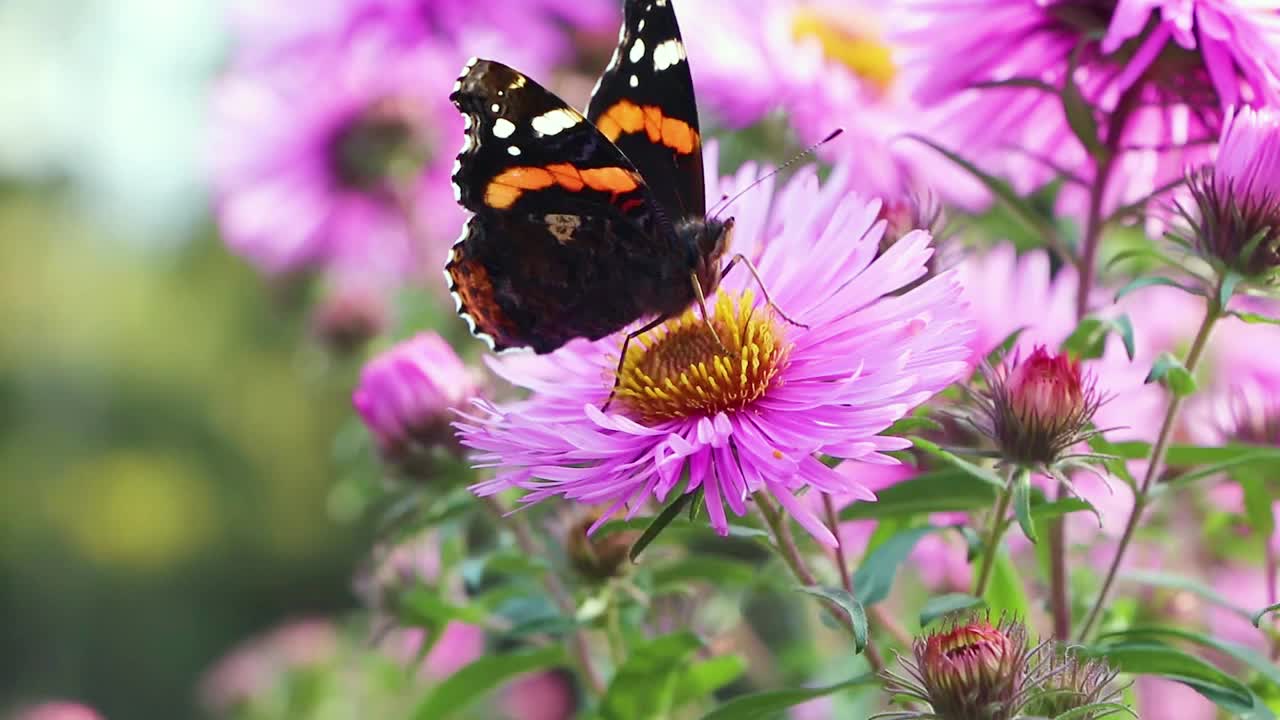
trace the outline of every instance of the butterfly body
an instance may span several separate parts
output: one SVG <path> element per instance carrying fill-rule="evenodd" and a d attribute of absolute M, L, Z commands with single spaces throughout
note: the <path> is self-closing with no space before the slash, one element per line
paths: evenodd
<path fill-rule="evenodd" d="M 453 178 L 458 201 L 472 214 L 444 269 L 461 315 L 496 350 L 527 347 L 540 354 L 553 351 L 574 338 L 600 339 L 644 318 L 675 316 L 716 288 L 733 223 L 731 219 L 707 218 L 700 136 L 692 80 L 670 0 L 628 0 L 618 48 L 595 90 L 585 116 L 528 77 L 501 63 L 475 59 L 466 66 L 450 98 L 466 118 L 466 137 Z"/>

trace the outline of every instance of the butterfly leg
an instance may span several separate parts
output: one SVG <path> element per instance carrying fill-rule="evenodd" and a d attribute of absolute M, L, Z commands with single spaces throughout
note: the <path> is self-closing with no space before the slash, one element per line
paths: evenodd
<path fill-rule="evenodd" d="M 740 262 L 748 269 L 762 293 L 768 306 L 778 314 L 783 320 L 792 325 L 807 329 L 811 326 L 793 319 L 782 310 L 772 299 L 768 290 L 757 269 L 749 258 L 740 253 L 734 255 L 721 272 L 721 281 Z"/>
<path fill-rule="evenodd" d="M 642 335 L 654 329 L 670 318 L 664 315 L 656 318 L 642 327 L 628 334 L 625 338 L 620 353 L 618 362 L 615 371 L 615 381 L 608 398 L 601 408 L 602 412 L 607 410 L 615 397 L 621 381 L 621 374 L 624 368 L 629 347 L 633 339 Z"/>
<path fill-rule="evenodd" d="M 697 301 L 702 314 L 703 320 L 710 333 L 723 353 L 728 353 L 728 350 L 719 337 L 708 313 L 704 292 L 700 282 L 696 273 L 691 276 L 692 284 Z"/>

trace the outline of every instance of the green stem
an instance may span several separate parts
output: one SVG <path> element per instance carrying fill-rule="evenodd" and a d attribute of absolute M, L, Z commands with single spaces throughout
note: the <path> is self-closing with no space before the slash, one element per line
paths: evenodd
<path fill-rule="evenodd" d="M 1163 464 L 1183 400 L 1181 396 L 1175 394 L 1171 398 L 1145 472 L 1134 498 L 1134 504 L 1096 600 L 1080 630 L 1078 637 L 1082 642 L 1087 641 L 1100 616 L 1116 578 L 1124 556 L 1151 500 L 1150 492 Z M 1206 348 L 1211 331 L 1224 310 L 1219 303 L 1221 283 L 1209 298 L 1205 315 L 1186 358 L 1184 365 L 1189 372 L 1194 372 Z"/>
<path fill-rule="evenodd" d="M 1001 539 L 1007 526 L 1005 519 L 1011 503 L 1017 470 L 1011 467 L 1006 479 L 1005 486 L 997 498 L 986 540 L 978 578 L 973 595 L 980 598 L 984 597 L 992 575 L 999 549 Z"/>
<path fill-rule="evenodd" d="M 508 515 L 495 496 L 483 498 L 483 503 L 500 525 L 511 530 L 522 552 L 529 558 L 546 557 L 546 553 L 540 549 L 525 515 L 518 513 Z M 586 631 L 580 629 L 571 634 L 570 645 L 577 666 L 591 692 L 597 696 L 603 695 L 607 687 L 593 663 Z M 562 613 L 571 620 L 576 614 L 576 603 L 553 570 L 541 574 L 546 589 Z"/>
<path fill-rule="evenodd" d="M 754 494 L 755 503 L 770 529 L 780 554 L 796 578 L 803 586 L 811 587 L 820 585 L 808 567 L 798 549 L 786 518 L 774 504 L 767 492 L 762 490 Z M 853 633 L 852 621 L 847 614 L 834 603 L 824 602 L 825 607 L 835 621 Z M 868 638 L 865 654 L 873 670 L 878 673 L 884 669 L 884 662 L 873 642 Z M 850 578 L 845 589 L 852 594 L 852 582 Z M 840 543 L 838 529 L 833 529 L 836 535 L 838 548 Z"/>

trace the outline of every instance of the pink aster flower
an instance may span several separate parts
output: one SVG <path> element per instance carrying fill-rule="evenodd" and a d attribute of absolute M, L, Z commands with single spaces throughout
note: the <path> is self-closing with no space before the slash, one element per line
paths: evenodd
<path fill-rule="evenodd" d="M 957 267 L 977 324 L 977 331 L 971 343 L 974 363 L 979 362 L 1015 331 L 1021 329 L 1016 348 L 1027 353 L 1037 345 L 1058 346 L 1072 331 L 1076 324 L 1075 303 L 1078 282 L 1075 268 L 1065 267 L 1053 273 L 1049 254 L 1041 249 L 1020 255 L 1011 243 L 1003 243 L 983 252 L 970 254 Z"/>
<path fill-rule="evenodd" d="M 454 444 L 450 426 L 453 410 L 465 406 L 480 393 L 480 384 L 476 373 L 465 365 L 446 341 L 434 332 L 424 332 L 397 345 L 373 359 L 362 369 L 360 381 L 352 397 L 353 404 L 374 437 L 384 458 L 411 472 L 423 455 L 437 448 L 453 448 Z"/>
<path fill-rule="evenodd" d="M 268 273 L 327 268 L 384 282 L 416 276 L 455 234 L 462 221 L 448 181 L 461 120 L 447 101 L 447 89 L 457 71 L 455 59 L 426 45 L 405 46 L 390 26 L 367 25 L 341 41 L 309 43 L 292 54 L 287 63 L 240 63 L 221 79 L 213 99 L 212 161 L 219 219 L 227 244 Z"/>
<path fill-rule="evenodd" d="M 221 715 L 265 693 L 284 675 L 300 668 L 323 666 L 336 658 L 341 647 L 338 632 L 328 620 L 307 619 L 289 622 L 240 644 L 218 661 L 202 680 L 200 693 L 204 705 L 216 715 Z"/>
<path fill-rule="evenodd" d="M 23 709 L 16 714 L 13 720 L 102 720 L 102 716 L 90 707 L 79 703 L 63 701 L 49 701 Z"/>
<path fill-rule="evenodd" d="M 887 29 L 892 23 L 892 3 L 882 0 L 767 0 L 753 4 L 726 0 L 700 0 L 679 5 L 681 26 L 698 30 L 684 34 L 699 99 L 717 119 L 737 128 L 750 125 L 780 111 L 803 144 L 818 142 L 838 126 L 846 130 L 843 138 L 824 149 L 825 156 L 853 155 L 860 168 L 853 185 L 856 191 L 891 201 L 932 190 L 969 207 L 981 203 L 986 195 L 968 175 L 919 145 L 898 139 L 902 134 L 922 129 L 917 108 L 901 83 Z"/>
<path fill-rule="evenodd" d="M 901 295 L 891 294 L 923 276 L 932 250 L 927 232 L 910 233 L 876 256 L 885 223 L 873 221 L 880 208 L 846 192 L 851 165 L 840 164 L 829 181 L 821 185 L 813 168 L 803 170 L 774 196 L 772 180 L 764 182 L 753 197 L 739 205 L 733 248 L 753 259 L 776 305 L 808 327 L 788 325 L 765 305 L 749 272 L 731 274 L 707 303 L 717 335 L 729 352 L 725 356 L 701 319 L 688 312 L 633 343 L 608 412 L 600 410 L 611 394 L 621 335 L 590 343 L 578 340 L 553 354 L 493 365 L 508 381 L 534 391 L 527 401 L 503 407 L 485 404 L 459 424 L 464 444 L 476 450 L 479 465 L 497 469 L 496 477 L 473 488 L 483 496 L 514 487 L 526 490 L 525 503 L 558 495 L 577 502 L 608 505 L 602 521 L 626 505 L 633 516 L 652 498 L 664 502 L 674 492 L 703 490 L 710 524 L 722 534 L 729 531 L 725 508 L 744 515 L 750 494 L 763 492 L 777 499 L 811 534 L 830 545 L 835 538 L 795 492 L 805 488 L 872 499 L 874 494 L 820 462 L 816 453 L 868 462 L 895 463 L 884 452 L 908 447 L 908 441 L 878 433 L 964 373 L 971 328 L 954 274 L 939 275 Z M 708 183 L 710 197 L 742 187 L 756 176 L 755 166 L 745 166 L 732 181 Z M 714 151 L 707 166 L 717 167 Z"/>
<path fill-rule="evenodd" d="M 1070 69 L 1072 53 L 1080 52 L 1075 79 L 1085 99 L 1108 115 L 1102 122 L 1107 144 L 1118 150 L 1103 200 L 1107 209 L 1145 197 L 1156 189 L 1180 179 L 1186 166 L 1204 162 L 1221 128 L 1225 110 L 1232 105 L 1262 106 L 1280 99 L 1280 3 L 1221 0 L 1125 0 L 1098 3 L 1079 0 L 992 0 L 959 3 L 913 0 L 899 22 L 906 30 L 898 39 L 917 101 L 935 110 L 939 138 L 973 156 L 984 157 L 1026 191 L 1068 170 L 1085 169 L 1068 174 L 1062 210 L 1083 211 L 1087 187 L 1093 182 L 1088 153 L 1071 131 L 1056 93 L 1025 84 L 991 87 L 1009 80 L 1040 82 L 1060 88 Z"/>

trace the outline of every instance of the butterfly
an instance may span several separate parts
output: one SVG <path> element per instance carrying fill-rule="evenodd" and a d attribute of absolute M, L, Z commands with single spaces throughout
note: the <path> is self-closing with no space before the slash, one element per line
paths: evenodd
<path fill-rule="evenodd" d="M 671 0 L 627 0 L 618 46 L 592 94 L 585 116 L 524 74 L 493 60 L 470 60 L 449 98 L 463 115 L 467 132 L 452 177 L 457 200 L 471 215 L 450 253 L 444 272 L 461 317 L 493 349 L 529 348 L 542 355 L 576 338 L 601 339 L 649 316 L 653 321 L 628 336 L 626 343 L 697 303 L 706 319 L 706 298 L 739 260 L 759 278 L 749 260 L 738 254 L 723 266 L 735 220 L 707 216 L 700 128 L 690 68 Z"/>

